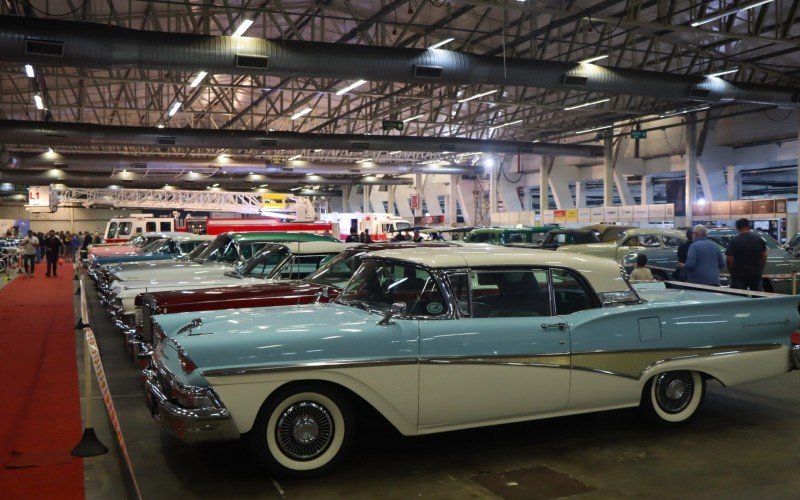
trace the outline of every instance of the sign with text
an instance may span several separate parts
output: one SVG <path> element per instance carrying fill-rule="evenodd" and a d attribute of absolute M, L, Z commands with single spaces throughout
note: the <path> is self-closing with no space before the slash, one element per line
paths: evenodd
<path fill-rule="evenodd" d="M 566 221 L 567 223 L 574 222 L 578 222 L 578 209 L 567 209 L 566 212 Z"/>
<path fill-rule="evenodd" d="M 603 220 L 604 214 L 604 207 L 593 207 L 589 210 L 591 210 L 591 222 L 600 222 Z"/>
<path fill-rule="evenodd" d="M 633 214 L 634 220 L 645 220 L 649 218 L 649 211 L 647 205 L 638 205 L 633 207 Z"/>
<path fill-rule="evenodd" d="M 618 221 L 633 221 L 634 217 L 634 206 L 620 206 L 618 210 L 619 215 L 618 216 Z"/>
<path fill-rule="evenodd" d="M 28 189 L 28 205 L 35 206 L 41 206 L 50 207 L 50 186 L 30 186 Z"/>
<path fill-rule="evenodd" d="M 618 221 L 619 213 L 619 207 L 615 206 L 611 207 L 603 207 L 603 221 L 608 222 L 614 222 Z"/>
<path fill-rule="evenodd" d="M 716 202 L 711 202 L 711 215 L 715 217 L 724 218 L 730 218 L 730 201 L 718 201 Z"/>
<path fill-rule="evenodd" d="M 703 217 L 711 215 L 711 208 L 710 204 L 706 203 L 692 203 L 692 214 L 693 218 Z"/>
<path fill-rule="evenodd" d="M 578 221 L 581 222 L 587 222 L 587 223 L 591 221 L 591 209 L 587 208 L 579 208 L 578 211 Z"/>
<path fill-rule="evenodd" d="M 555 211 L 553 210 L 543 210 L 542 213 L 542 222 L 545 224 L 551 224 L 555 222 Z"/>
<path fill-rule="evenodd" d="M 771 199 L 766 200 L 752 200 L 752 213 L 754 216 L 759 215 L 770 215 L 775 213 L 775 200 Z"/>
<path fill-rule="evenodd" d="M 411 194 L 409 198 L 410 208 L 414 210 L 419 209 L 419 195 L 417 194 Z"/>
<path fill-rule="evenodd" d="M 667 204 L 655 204 L 653 205 L 648 205 L 648 209 L 649 219 L 652 221 L 663 221 L 667 219 L 666 210 Z"/>
<path fill-rule="evenodd" d="M 394 130 L 403 131 L 404 129 L 404 122 L 399 120 L 382 120 L 382 129 L 385 131 L 396 129 Z"/>
<path fill-rule="evenodd" d="M 731 215 L 737 218 L 744 217 L 749 217 L 752 213 L 752 204 L 751 200 L 739 200 L 730 202 L 731 207 L 730 209 Z"/>

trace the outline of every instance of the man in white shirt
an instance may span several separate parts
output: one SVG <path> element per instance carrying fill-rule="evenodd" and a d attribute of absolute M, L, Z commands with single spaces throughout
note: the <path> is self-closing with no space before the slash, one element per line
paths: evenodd
<path fill-rule="evenodd" d="M 24 265 L 24 271 L 26 275 L 33 276 L 35 265 L 35 260 L 37 248 L 40 244 L 39 240 L 30 229 L 27 236 L 23 239 L 21 243 Z"/>

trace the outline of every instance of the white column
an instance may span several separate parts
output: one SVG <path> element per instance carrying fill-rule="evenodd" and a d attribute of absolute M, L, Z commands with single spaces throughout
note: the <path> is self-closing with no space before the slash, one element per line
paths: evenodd
<path fill-rule="evenodd" d="M 396 186 L 390 185 L 387 188 L 387 197 L 388 205 L 387 210 L 389 214 L 394 215 L 395 213 L 395 194 Z"/>
<path fill-rule="evenodd" d="M 540 213 L 545 210 L 549 210 L 549 178 L 550 170 L 554 162 L 554 158 L 550 156 L 542 158 L 540 170 L 539 182 L 540 186 L 539 197 L 539 201 Z M 541 223 L 541 217 L 540 219 L 540 225 Z"/>
<path fill-rule="evenodd" d="M 641 184 L 641 205 L 649 205 L 653 204 L 653 189 L 652 176 L 648 175 L 642 175 Z"/>
<path fill-rule="evenodd" d="M 575 202 L 576 208 L 586 208 L 587 204 L 587 195 L 586 197 L 587 181 L 576 181 L 575 196 Z"/>
<path fill-rule="evenodd" d="M 460 175 L 451 175 L 447 199 L 447 203 L 446 222 L 451 225 L 457 223 L 457 186 L 460 179 Z"/>
<path fill-rule="evenodd" d="M 696 135 L 696 124 L 693 119 L 688 119 L 684 128 L 686 148 L 685 189 L 685 225 L 691 225 L 692 221 L 692 204 L 696 199 L 697 167 L 696 144 L 697 144 Z"/>
<path fill-rule="evenodd" d="M 371 187 L 367 184 L 362 185 L 363 193 L 362 206 L 363 204 L 363 212 L 366 213 L 371 212 L 370 207 L 370 201 L 369 196 Z"/>
<path fill-rule="evenodd" d="M 727 167 L 726 168 L 726 174 L 727 190 L 728 196 L 730 201 L 738 200 L 741 196 L 741 187 L 738 183 L 737 174 L 737 170 L 736 166 L 732 165 Z"/>
<path fill-rule="evenodd" d="M 604 152 L 604 165 L 603 188 L 603 194 L 604 206 L 613 206 L 613 128 L 608 130 L 604 136 L 603 142 Z"/>

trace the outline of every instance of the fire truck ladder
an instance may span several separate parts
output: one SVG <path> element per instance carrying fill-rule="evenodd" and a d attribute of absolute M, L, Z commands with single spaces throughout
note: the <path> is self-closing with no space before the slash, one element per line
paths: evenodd
<path fill-rule="evenodd" d="M 67 188 L 56 192 L 59 205 L 72 204 L 80 204 L 86 207 L 103 207 L 165 209 L 173 210 L 179 207 L 186 210 L 207 211 L 218 211 L 251 214 L 261 214 L 262 200 L 260 194 L 247 192 L 170 190 L 158 189 L 112 189 L 90 188 Z"/>

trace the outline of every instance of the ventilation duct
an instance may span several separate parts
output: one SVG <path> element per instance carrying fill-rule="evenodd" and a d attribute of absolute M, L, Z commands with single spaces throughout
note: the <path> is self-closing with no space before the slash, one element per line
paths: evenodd
<path fill-rule="evenodd" d="M 157 69 L 193 73 L 204 71 L 214 74 L 267 74 L 284 77 L 303 77 L 420 83 L 509 85 L 569 90 L 578 85 L 585 91 L 653 97 L 665 100 L 691 100 L 690 88 L 704 88 L 710 92 L 703 100 L 711 102 L 725 99 L 733 101 L 791 107 L 800 107 L 793 99 L 795 88 L 723 81 L 719 79 L 630 69 L 609 68 L 590 64 L 486 56 L 451 51 L 284 40 L 273 41 L 261 38 L 216 36 L 145 31 L 101 24 L 10 16 L 0 16 L 0 60 L 23 64 L 82 67 L 106 69 L 125 68 Z"/>
<path fill-rule="evenodd" d="M 326 149 L 331 150 L 441 152 L 444 144 L 450 152 L 463 153 L 473 152 L 519 154 L 524 149 L 531 148 L 531 142 L 521 141 L 483 140 L 443 137 L 379 136 L 282 132 L 267 133 L 258 131 L 206 129 L 166 129 L 139 127 L 109 126 L 87 124 L 2 120 L 0 124 L 0 144 L 33 145 L 49 145 L 48 136 L 58 136 L 63 138 L 61 145 L 95 148 L 99 145 L 158 148 L 167 145 L 179 148 L 203 149 L 276 150 Z M 603 153 L 602 146 L 547 143 L 536 143 L 533 147 L 534 154 L 588 157 L 601 157 Z"/>

